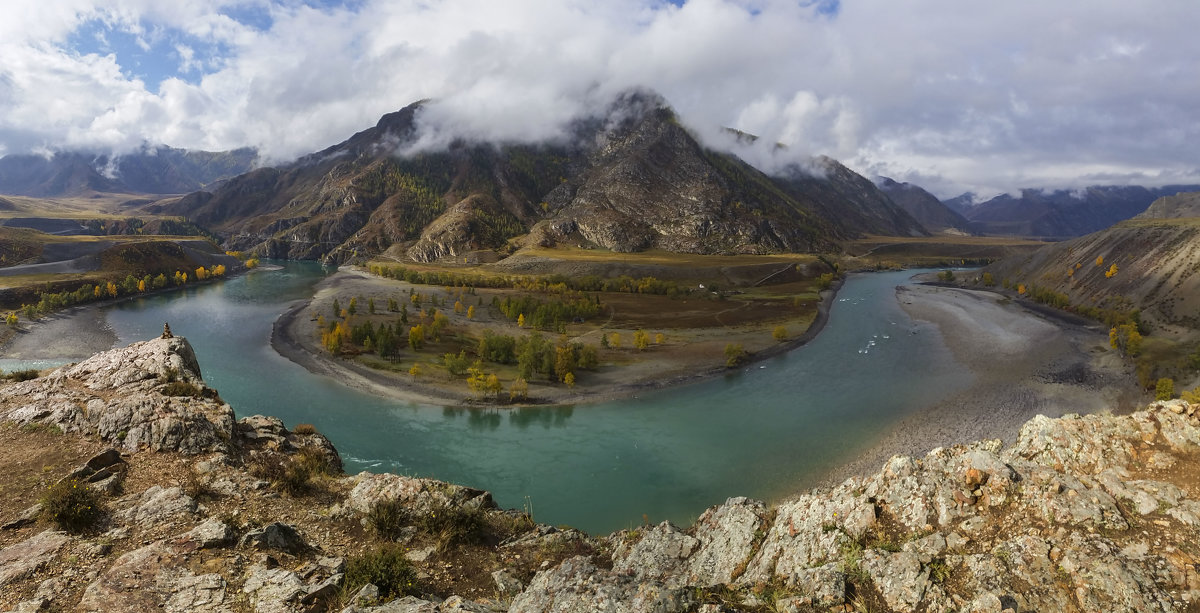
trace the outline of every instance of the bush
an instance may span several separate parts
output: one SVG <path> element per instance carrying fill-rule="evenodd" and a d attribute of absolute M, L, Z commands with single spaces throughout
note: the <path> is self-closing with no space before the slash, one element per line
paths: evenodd
<path fill-rule="evenodd" d="M 403 534 L 403 529 L 411 524 L 412 517 L 405 505 L 398 500 L 383 500 L 372 506 L 367 516 L 368 523 L 381 538 L 391 541 L 398 540 Z"/>
<path fill-rule="evenodd" d="M 724 353 L 726 360 L 726 366 L 730 368 L 736 367 L 743 363 L 748 355 L 741 344 L 730 343 L 725 346 Z"/>
<path fill-rule="evenodd" d="M 1156 389 L 1156 400 L 1171 400 L 1174 396 L 1174 383 L 1173 379 L 1167 378 L 1161 378 L 1157 380 Z"/>
<path fill-rule="evenodd" d="M 788 340 L 788 334 L 786 326 L 778 326 L 774 328 L 772 335 L 775 340 L 782 342 Z"/>
<path fill-rule="evenodd" d="M 308 435 L 317 434 L 317 430 L 315 426 L 311 424 L 297 424 L 292 431 L 294 434 L 301 435 Z"/>
<path fill-rule="evenodd" d="M 332 473 L 333 469 L 323 452 L 315 446 L 305 446 L 293 455 L 282 457 L 276 454 L 261 456 L 251 469 L 251 473 L 270 482 L 291 496 L 299 496 L 309 493 L 313 487 L 315 479 Z"/>
<path fill-rule="evenodd" d="M 26 381 L 38 378 L 39 374 L 39 371 L 34 369 L 29 369 L 23 370 L 14 371 L 4 376 L 13 382 L 19 382 Z"/>
<path fill-rule="evenodd" d="M 160 391 L 164 396 L 179 397 L 193 397 L 198 398 L 203 396 L 203 390 L 199 387 L 191 383 L 183 381 L 172 381 L 164 386 Z"/>
<path fill-rule="evenodd" d="M 419 518 L 419 527 L 438 541 L 440 549 L 444 549 L 462 544 L 472 544 L 481 542 L 485 535 L 485 524 L 483 512 L 478 509 L 456 506 L 442 505 L 434 508 L 427 514 Z"/>
<path fill-rule="evenodd" d="M 396 545 L 387 545 L 375 551 L 348 559 L 345 580 L 345 593 L 349 595 L 356 592 L 368 583 L 377 586 L 380 591 L 380 599 L 385 601 L 416 593 L 417 574 L 410 561 L 404 557 L 404 549 Z"/>
<path fill-rule="evenodd" d="M 50 488 L 42 499 L 42 515 L 65 531 L 75 533 L 85 532 L 95 528 L 105 512 L 102 500 L 99 493 L 92 489 L 84 482 L 74 479 L 68 479 L 60 482 Z"/>

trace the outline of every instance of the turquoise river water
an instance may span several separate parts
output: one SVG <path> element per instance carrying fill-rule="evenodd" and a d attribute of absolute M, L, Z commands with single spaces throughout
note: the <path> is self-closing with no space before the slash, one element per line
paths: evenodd
<path fill-rule="evenodd" d="M 326 271 L 312 262 L 278 262 L 279 270 L 258 270 L 221 283 L 123 302 L 106 308 L 107 320 L 123 344 L 158 336 L 165 320 L 194 346 L 206 380 L 242 416 L 258 413 L 277 416 L 290 426 L 310 422 L 334 441 L 350 473 L 366 470 L 425 476 L 490 490 L 501 507 L 531 507 L 539 523 L 566 523 L 597 534 L 666 518 L 685 526 L 706 508 L 738 495 L 770 500 L 800 491 L 869 446 L 887 428 L 914 411 L 966 388 L 971 376 L 953 360 L 935 329 L 914 323 L 897 305 L 893 287 L 907 282 L 911 272 L 852 275 L 839 292 L 827 326 L 812 342 L 787 354 L 711 380 L 602 404 L 528 409 L 467 409 L 403 403 L 360 392 L 329 378 L 314 375 L 273 351 L 269 340 L 273 322 L 293 301 L 310 297 Z"/>

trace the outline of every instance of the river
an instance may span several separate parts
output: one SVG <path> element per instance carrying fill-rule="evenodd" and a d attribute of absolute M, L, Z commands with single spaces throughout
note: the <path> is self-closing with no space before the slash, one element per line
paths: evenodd
<path fill-rule="evenodd" d="M 513 409 L 469 409 L 410 404 L 369 395 L 308 371 L 275 353 L 269 342 L 273 321 L 295 300 L 308 298 L 326 271 L 310 262 L 277 262 L 278 268 L 259 270 L 219 283 L 122 302 L 106 308 L 106 316 L 121 345 L 159 335 L 164 321 L 194 346 L 206 380 L 242 416 L 258 413 L 280 417 L 289 426 L 310 422 L 336 444 L 350 473 L 366 470 L 430 477 L 490 490 L 500 506 L 531 509 L 539 523 L 569 524 L 596 534 L 666 519 L 685 526 L 706 508 L 738 495 L 770 500 L 801 491 L 872 444 L 891 424 L 968 386 L 972 376 L 954 361 L 935 328 L 915 323 L 898 307 L 893 287 L 908 282 L 911 272 L 851 275 L 839 293 L 825 329 L 805 347 L 715 379 L 614 402 L 573 407 Z"/>

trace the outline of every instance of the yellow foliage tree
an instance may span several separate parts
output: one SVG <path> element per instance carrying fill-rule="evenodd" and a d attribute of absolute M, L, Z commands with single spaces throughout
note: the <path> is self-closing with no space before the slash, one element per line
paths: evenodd
<path fill-rule="evenodd" d="M 195 270 L 195 278 L 198 280 L 206 280 L 209 274 L 205 267 L 201 266 Z"/>
<path fill-rule="evenodd" d="M 1114 262 L 1110 267 L 1105 274 L 1106 278 L 1111 278 L 1118 273 L 1118 267 Z"/>
<path fill-rule="evenodd" d="M 649 342 L 649 335 L 643 330 L 639 329 L 634 332 L 633 342 L 636 349 L 643 352 L 648 346 Z"/>
<path fill-rule="evenodd" d="M 1022 295 L 1026 294 L 1027 290 L 1026 286 L 1023 284 L 1018 284 L 1017 290 L 1018 289 L 1018 294 Z"/>
<path fill-rule="evenodd" d="M 621 336 L 619 332 L 615 332 L 611 334 L 609 344 L 613 348 L 620 348 L 621 344 Z"/>
<path fill-rule="evenodd" d="M 788 336 L 787 328 L 784 326 L 778 326 L 774 328 L 772 335 L 774 339 L 781 342 L 787 340 Z"/>
<path fill-rule="evenodd" d="M 453 308 L 456 314 L 462 314 L 464 311 L 464 306 L 461 301 L 456 301 Z"/>
<path fill-rule="evenodd" d="M 655 344 L 660 345 L 665 342 L 665 335 L 662 333 L 656 333 L 654 339 Z"/>
<path fill-rule="evenodd" d="M 518 315 L 517 323 L 518 327 L 524 327 L 526 322 L 524 314 L 523 313 Z"/>
<path fill-rule="evenodd" d="M 106 293 L 111 297 L 116 297 L 118 294 L 118 286 L 112 282 L 108 282 L 106 286 Z"/>
<path fill-rule="evenodd" d="M 1096 257 L 1095 264 L 1098 267 L 1103 266 L 1104 261 L 1104 257 L 1101 255 Z"/>
<path fill-rule="evenodd" d="M 527 399 L 528 393 L 528 382 L 523 378 L 517 377 L 510 386 L 510 401 L 523 400 Z"/>
<path fill-rule="evenodd" d="M 466 311 L 466 315 L 468 319 L 473 319 L 475 314 L 475 307 L 473 306 L 469 306 Z"/>
<path fill-rule="evenodd" d="M 573 388 L 576 382 L 574 373 L 569 372 L 564 376 L 563 381 L 569 388 Z"/>

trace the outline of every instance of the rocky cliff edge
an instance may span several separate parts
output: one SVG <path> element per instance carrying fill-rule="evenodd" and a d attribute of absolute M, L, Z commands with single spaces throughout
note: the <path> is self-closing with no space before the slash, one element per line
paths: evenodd
<path fill-rule="evenodd" d="M 1200 606 L 1200 410 L 1182 401 L 1159 402 L 1129 416 L 1095 415 L 1032 419 L 1007 449 L 996 439 L 934 450 L 923 458 L 893 457 L 875 474 L 770 506 L 741 497 L 707 510 L 689 529 L 664 523 L 596 538 L 573 530 L 537 525 L 524 512 L 497 510 L 486 491 L 386 473 L 342 476 L 335 451 L 326 439 L 305 426 L 289 431 L 277 419 L 255 416 L 235 421 L 233 410 L 203 383 L 192 349 L 183 338 L 163 338 L 115 350 L 35 379 L 0 387 L 0 465 L 10 476 L 0 512 L 0 610 L 253 612 L 316 611 L 426 612 L 939 611 L 1189 611 Z M 89 525 L 66 532 L 46 510 L 45 487 L 65 483 L 93 491 L 104 511 Z"/>

